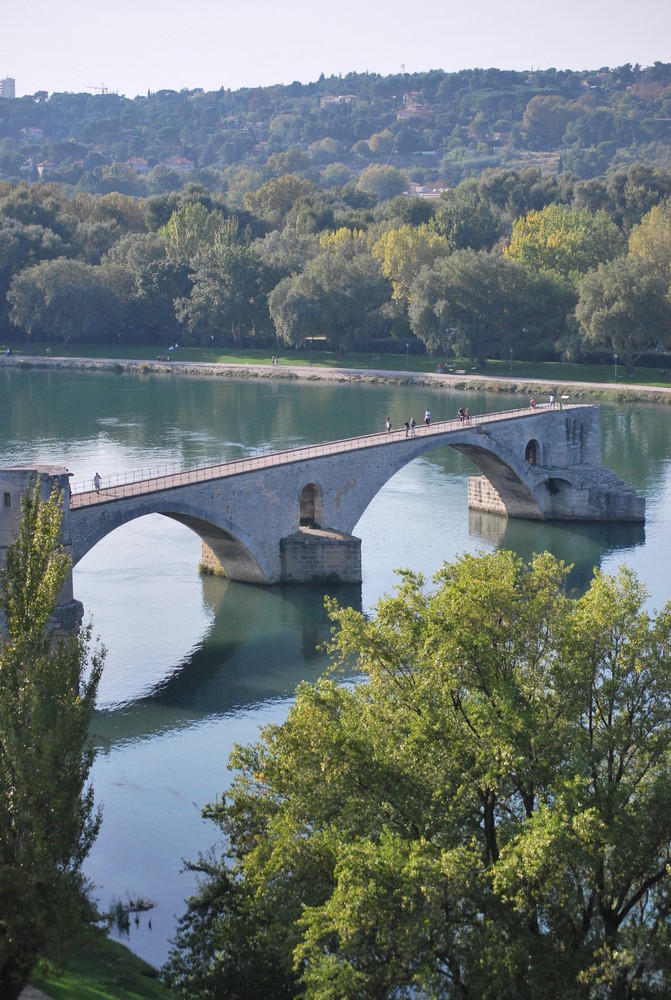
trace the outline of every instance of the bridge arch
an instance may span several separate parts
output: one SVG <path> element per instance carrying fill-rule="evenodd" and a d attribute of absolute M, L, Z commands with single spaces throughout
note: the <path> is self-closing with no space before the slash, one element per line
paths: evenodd
<path fill-rule="evenodd" d="M 466 457 L 482 475 L 483 486 L 499 498 L 494 509 L 509 516 L 538 520 L 547 516 L 546 508 L 551 498 L 547 491 L 539 490 L 539 479 L 544 478 L 539 469 L 530 465 L 525 455 L 526 436 L 513 447 L 509 447 L 501 442 L 477 433 L 477 428 L 468 427 L 446 436 L 433 435 L 404 440 L 392 459 L 374 466 L 369 455 L 350 456 L 350 470 L 359 465 L 358 471 L 367 488 L 348 503 L 348 520 L 337 523 L 339 528 L 351 532 L 362 515 L 379 491 L 398 471 L 425 453 L 440 447 L 449 447 Z M 331 490 L 327 490 L 324 505 L 328 505 Z M 471 478 L 469 482 L 469 504 L 472 499 L 470 489 Z"/>
<path fill-rule="evenodd" d="M 530 464 L 526 451 L 523 458 L 518 458 L 512 453 L 506 453 L 507 449 L 500 449 L 500 453 L 478 444 L 455 443 L 452 447 L 471 461 L 495 490 L 504 504 L 506 513 L 510 516 L 524 517 L 536 520 L 542 518 L 544 514 L 538 495 L 523 475 Z"/>
<path fill-rule="evenodd" d="M 246 582 L 267 583 L 271 577 L 271 572 L 264 557 L 262 548 L 238 526 L 230 522 L 225 525 L 214 523 L 208 513 L 197 509 L 191 504 L 182 502 L 176 497 L 169 499 L 153 496 L 150 503 L 145 502 L 132 504 L 109 505 L 104 516 L 94 520 L 89 531 L 78 531 L 73 539 L 72 559 L 73 567 L 104 538 L 118 528 L 141 517 L 154 513 L 160 514 L 186 526 L 201 538 L 214 553 L 225 574 L 231 578 Z"/>

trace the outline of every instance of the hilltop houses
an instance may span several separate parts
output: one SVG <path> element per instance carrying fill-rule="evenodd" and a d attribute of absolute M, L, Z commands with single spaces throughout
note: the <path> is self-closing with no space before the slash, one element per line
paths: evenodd
<path fill-rule="evenodd" d="M 191 160 L 181 156 L 172 156 L 162 161 L 164 166 L 168 167 L 170 169 L 182 172 L 189 172 L 195 169 L 195 163 Z"/>

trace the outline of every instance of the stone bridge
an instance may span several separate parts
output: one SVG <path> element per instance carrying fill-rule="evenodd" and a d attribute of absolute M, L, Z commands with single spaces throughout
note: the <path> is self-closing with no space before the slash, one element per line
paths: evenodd
<path fill-rule="evenodd" d="M 457 419 L 419 426 L 411 437 L 403 429 L 332 442 L 214 466 L 120 483 L 103 482 L 99 490 L 71 490 L 68 470 L 58 468 L 0 470 L 0 487 L 5 496 L 0 523 L 0 563 L 19 514 L 20 498 L 32 475 L 41 474 L 45 495 L 56 480 L 66 497 L 62 539 L 74 565 L 106 535 L 129 521 L 150 513 L 160 513 L 191 528 L 202 538 L 204 567 L 221 571 L 234 580 L 255 583 L 333 581 L 361 583 L 360 540 L 350 534 L 375 495 L 399 469 L 434 447 L 448 445 L 465 455 L 483 474 L 468 481 L 468 506 L 516 518 L 640 522 L 645 520 L 645 501 L 601 464 L 600 409 L 592 405 L 517 409 L 475 416 L 467 423 Z M 73 601 L 71 584 L 63 602 Z"/>

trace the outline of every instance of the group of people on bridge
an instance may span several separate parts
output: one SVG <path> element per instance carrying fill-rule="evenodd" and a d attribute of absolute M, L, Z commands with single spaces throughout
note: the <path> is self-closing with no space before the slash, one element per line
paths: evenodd
<path fill-rule="evenodd" d="M 404 421 L 405 437 L 414 437 L 416 432 L 416 423 L 413 416 Z M 457 412 L 459 419 L 462 424 L 470 424 L 470 408 L 460 406 Z M 424 424 L 429 427 L 431 420 L 431 410 L 427 408 L 424 415 Z M 390 416 L 387 416 L 385 423 L 386 431 L 389 434 L 392 430 L 392 422 Z"/>

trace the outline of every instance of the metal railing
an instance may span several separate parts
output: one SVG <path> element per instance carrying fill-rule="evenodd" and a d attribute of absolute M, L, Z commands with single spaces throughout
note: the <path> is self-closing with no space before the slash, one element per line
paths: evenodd
<path fill-rule="evenodd" d="M 528 406 L 495 412 L 471 415 L 468 420 L 457 418 L 418 425 L 408 434 L 405 427 L 322 443 L 214 463 L 183 469 L 178 462 L 103 478 L 99 490 L 95 489 L 93 479 L 71 485 L 71 509 L 141 495 L 278 466 L 291 464 L 321 457 L 388 445 L 403 440 L 439 436 L 471 427 L 528 417 L 540 411 L 578 408 L 590 404 L 538 404 L 532 408 Z"/>

